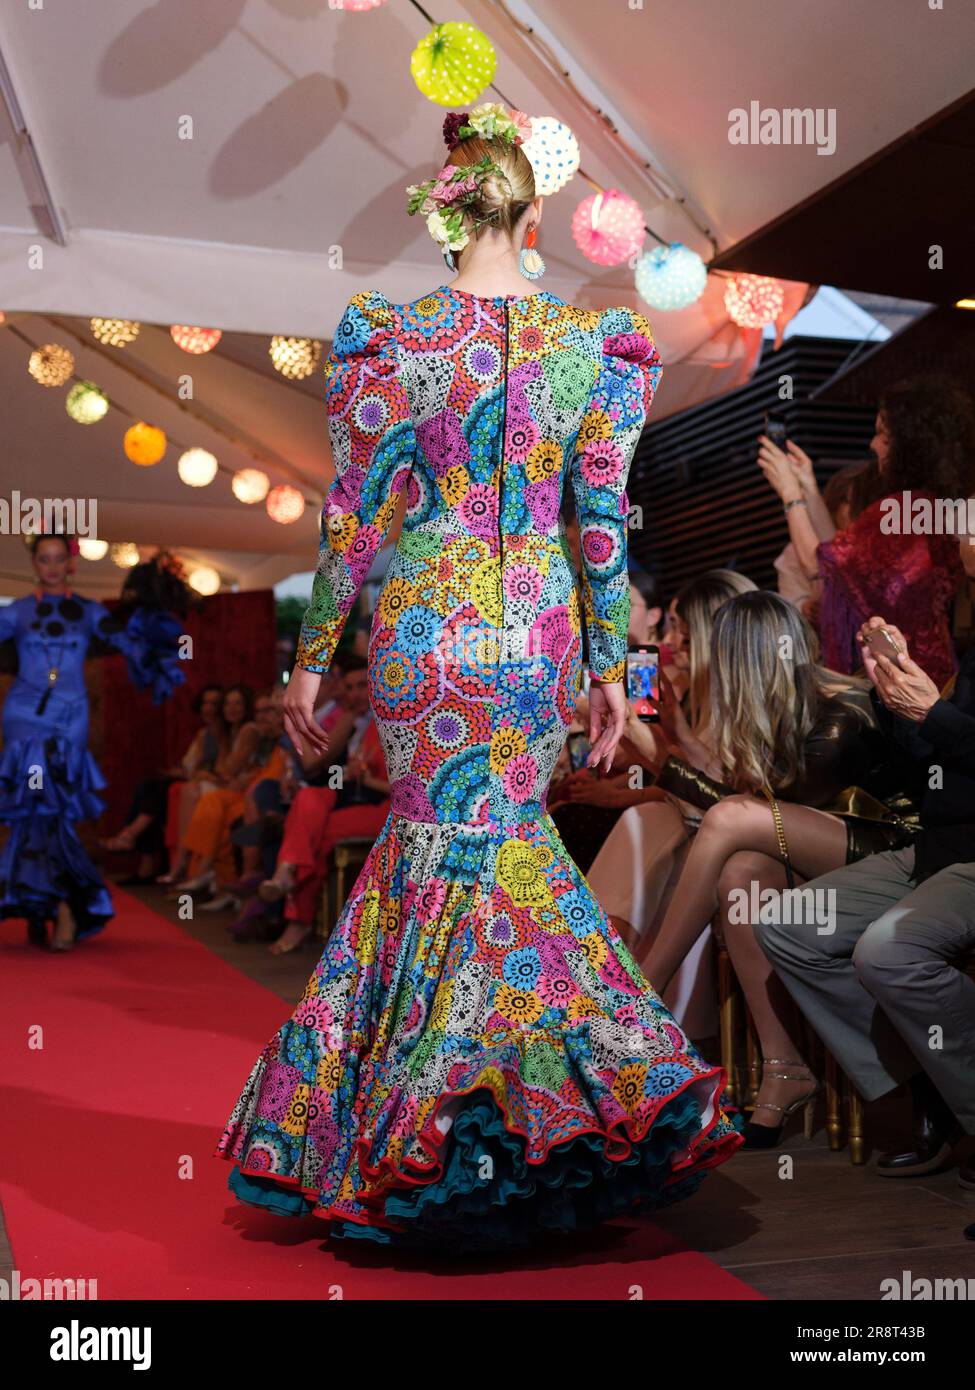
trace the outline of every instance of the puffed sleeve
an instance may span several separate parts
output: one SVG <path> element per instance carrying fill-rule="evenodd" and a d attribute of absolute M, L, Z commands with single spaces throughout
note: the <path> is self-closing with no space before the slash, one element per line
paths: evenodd
<path fill-rule="evenodd" d="M 351 300 L 338 326 L 326 365 L 326 401 L 335 477 L 325 497 L 322 513 L 319 558 L 310 605 L 303 618 L 296 659 L 298 666 L 318 673 L 327 671 L 344 626 L 375 557 L 385 540 L 400 496 L 410 478 L 416 451 L 416 440 L 406 390 L 400 375 L 400 351 L 394 334 L 395 314 L 387 299 L 377 292 L 361 292 Z"/>
<path fill-rule="evenodd" d="M 168 612 L 145 605 L 136 606 L 125 621 L 96 601 L 86 600 L 89 634 L 122 653 L 126 658 L 129 677 L 137 689 L 149 689 L 154 704 L 162 704 L 186 678 L 177 651 L 182 628 L 178 620 Z"/>
<path fill-rule="evenodd" d="M 627 520 L 629 501 L 626 490 L 630 464 L 663 371 L 647 318 L 634 311 L 614 307 L 601 316 L 603 351 L 591 397 L 570 456 L 569 468 L 579 525 L 583 568 L 583 595 L 589 643 L 590 676 L 610 683 L 623 680 L 630 612 L 630 585 L 627 560 Z"/>

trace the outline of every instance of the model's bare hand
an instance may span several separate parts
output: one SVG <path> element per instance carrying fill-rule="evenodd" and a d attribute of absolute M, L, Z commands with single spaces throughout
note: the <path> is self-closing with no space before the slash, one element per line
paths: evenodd
<path fill-rule="evenodd" d="M 589 692 L 589 712 L 590 724 L 589 741 L 591 750 L 585 765 L 608 773 L 625 727 L 626 719 L 626 699 L 622 682 L 604 683 L 592 679 Z"/>
<path fill-rule="evenodd" d="M 299 756 L 303 755 L 303 744 L 313 752 L 323 756 L 328 752 L 328 736 L 314 718 L 315 703 L 321 682 L 321 674 L 296 666 L 292 674 L 284 697 L 283 710 L 285 728 Z"/>

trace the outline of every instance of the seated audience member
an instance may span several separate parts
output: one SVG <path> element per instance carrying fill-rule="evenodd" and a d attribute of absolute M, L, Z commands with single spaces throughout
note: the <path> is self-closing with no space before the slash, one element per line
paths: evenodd
<path fill-rule="evenodd" d="M 592 797 L 620 812 L 607 827 L 587 866 L 581 865 L 597 897 L 630 949 L 639 954 L 656 929 L 658 918 L 676 878 L 688 842 L 701 819 L 694 809 L 631 776 L 633 767 L 649 766 L 640 748 L 624 736 L 613 765 L 620 769 L 616 776 L 599 780 L 584 771 L 576 773 L 563 785 L 559 797 L 588 807 Z M 753 581 L 733 571 L 714 569 L 685 584 L 676 597 L 673 616 L 673 642 L 676 655 L 684 659 L 685 697 L 680 703 L 665 673 L 660 725 L 644 726 L 642 750 L 648 749 L 658 767 L 662 745 L 694 762 L 702 755 L 696 738 L 707 723 L 711 629 L 715 613 L 730 596 L 754 590 Z M 554 816 L 560 831 L 576 829 L 565 810 Z M 581 704 L 584 721 L 588 721 L 588 706 Z"/>
<path fill-rule="evenodd" d="M 548 804 L 562 839 L 581 872 L 588 874 L 625 809 L 646 801 L 643 789 L 632 785 L 630 749 L 621 741 L 608 776 L 599 776 L 582 766 L 552 788 Z M 687 653 L 685 689 L 691 722 L 696 722 L 703 707 L 702 692 L 706 690 L 709 633 L 712 614 L 730 594 L 754 588 L 751 580 L 730 570 L 713 570 L 686 584 L 675 599 L 672 651 L 677 655 Z M 588 699 L 580 695 L 576 708 L 583 728 L 589 727 Z"/>
<path fill-rule="evenodd" d="M 152 882 L 159 869 L 159 861 L 165 852 L 165 836 L 170 788 L 195 777 L 200 778 L 214 770 L 220 754 L 223 732 L 221 713 L 223 690 L 219 685 L 206 685 L 193 697 L 192 708 L 199 715 L 201 726 L 179 764 L 158 776 L 141 780 L 134 792 L 125 827 L 114 836 L 100 841 L 101 847 L 111 852 L 137 851 L 139 856 L 135 874 L 119 881 L 121 886 L 132 886 Z"/>
<path fill-rule="evenodd" d="M 702 770 L 669 755 L 655 782 L 705 812 L 657 935 L 641 966 L 658 991 L 665 989 L 687 953 L 715 915 L 753 1019 L 765 1062 L 761 1089 L 745 1136 L 748 1147 L 766 1147 L 777 1142 L 784 1118 L 815 1094 L 818 1084 L 800 1054 L 796 1012 L 756 942 L 743 901 L 750 905 L 752 889 L 781 889 L 882 849 L 907 845 L 915 832 L 918 779 L 908 759 L 895 757 L 877 726 L 866 690 L 840 690 L 817 665 L 818 647 L 813 629 L 792 605 L 772 593 L 752 592 L 729 599 L 715 615 L 710 665 L 711 721 L 704 747 L 712 752 Z"/>
<path fill-rule="evenodd" d="M 250 743 L 249 758 L 227 776 L 226 785 L 205 793 L 198 800 L 183 842 L 183 849 L 193 857 L 192 877 L 177 885 L 176 892 L 183 893 L 209 890 L 214 896 L 208 908 L 213 910 L 232 905 L 232 895 L 228 887 L 236 875 L 229 829 L 244 812 L 246 793 L 260 781 L 269 778 L 280 779 L 285 773 L 285 754 L 282 746 L 283 714 L 281 703 L 275 701 L 273 692 L 269 691 L 258 697 L 254 705 L 254 719 L 258 737 Z"/>
<path fill-rule="evenodd" d="M 865 1099 L 874 1100 L 910 1078 L 924 1122 L 906 1151 L 881 1156 L 877 1170 L 889 1176 L 920 1175 L 944 1166 L 958 1131 L 975 1135 L 975 982 L 957 965 L 975 950 L 975 647 L 968 648 L 949 699 L 910 656 L 902 633 L 879 616 L 872 616 L 857 635 L 883 731 L 916 762 L 926 784 L 918 834 L 912 843 L 867 857 L 814 880 L 812 887 L 835 894 L 835 925 L 828 935 L 800 926 L 755 924 L 756 938 L 789 991 Z M 864 641 L 868 632 L 885 627 L 901 650 L 897 658 L 874 654 Z M 975 578 L 975 542 L 962 538 L 961 555 L 966 572 Z M 975 1172 L 969 1163 L 961 1174 L 964 1184 L 975 1187 Z M 939 1028 L 938 1046 L 931 1045 L 934 1027 Z"/>
<path fill-rule="evenodd" d="M 227 928 L 237 942 L 277 939 L 284 927 L 284 902 L 265 903 L 259 896 L 260 885 L 274 874 L 283 835 L 284 819 L 297 791 L 311 783 L 321 785 L 323 760 L 307 746 L 299 756 L 288 734 L 282 734 L 286 769 L 282 779 L 262 779 L 246 794 L 243 818 L 230 834 L 233 842 L 244 847 L 241 878 L 229 887 L 238 916 Z M 315 710 L 315 719 L 330 737 L 330 755 L 340 760 L 360 712 L 348 690 L 359 690 L 368 664 L 363 657 L 343 651 L 336 654 L 321 683 L 324 694 Z M 352 672 L 359 673 L 351 683 L 345 678 Z"/>
<path fill-rule="evenodd" d="M 269 904 L 285 899 L 286 928 L 282 936 L 268 947 L 273 954 L 283 954 L 298 948 L 311 933 L 334 846 L 346 837 L 377 836 L 389 814 L 391 788 L 378 731 L 370 706 L 366 663 L 361 657 L 346 673 L 343 719 L 325 757 L 308 769 L 309 785 L 299 788 L 288 812 L 274 875 L 260 886 L 260 897 Z M 349 734 L 343 729 L 348 714 Z"/>
<path fill-rule="evenodd" d="M 843 673 L 851 673 L 861 664 L 855 633 L 871 615 L 882 611 L 905 634 L 914 656 L 940 688 L 956 668 L 948 613 L 961 576 L 956 537 L 930 533 L 913 518 L 901 515 L 904 493 L 923 503 L 968 498 L 975 483 L 975 411 L 967 391 L 947 378 L 918 376 L 888 389 L 881 399 L 872 446 L 884 492 L 845 531 L 837 532 L 818 490 L 809 458 L 790 440 L 785 454 L 762 435 L 758 463 L 785 506 L 791 538 L 805 572 L 821 580 L 819 622 L 825 666 Z"/>
<path fill-rule="evenodd" d="M 172 886 L 186 875 L 189 856 L 185 843 L 185 836 L 200 796 L 228 785 L 249 762 L 260 736 L 253 714 L 254 696 L 249 686 L 237 684 L 225 689 L 221 709 L 222 732 L 220 752 L 213 768 L 196 772 L 185 782 L 171 784 L 167 820 L 166 843 L 170 853 L 170 870 L 157 878 L 158 882 Z"/>

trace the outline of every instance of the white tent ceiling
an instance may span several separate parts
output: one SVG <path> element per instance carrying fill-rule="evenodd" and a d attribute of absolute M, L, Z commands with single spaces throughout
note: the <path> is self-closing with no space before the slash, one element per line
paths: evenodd
<path fill-rule="evenodd" d="M 362 13 L 341 13 L 324 0 L 29 0 L 0 9 L 0 45 L 66 244 L 57 244 L 36 169 L 0 107 L 0 308 L 30 341 L 64 340 L 118 404 L 161 425 L 179 442 L 208 444 L 231 470 L 261 458 L 276 482 L 295 476 L 312 500 L 331 476 L 317 375 L 307 387 L 288 386 L 266 365 L 266 334 L 283 333 L 328 338 L 349 296 L 367 286 L 404 301 L 446 278 L 421 219 L 406 219 L 404 188 L 436 167 L 442 111 L 418 94 L 409 72 L 409 53 L 430 26 L 410 0 Z M 556 115 L 574 127 L 590 177 L 637 196 L 653 229 L 710 255 L 709 243 L 681 208 L 679 197 L 723 249 L 805 198 L 968 90 L 975 47 L 975 6 L 948 5 L 940 11 L 916 0 L 798 0 L 730 5 L 720 0 L 455 0 L 434 19 L 468 19 L 490 35 L 499 55 L 496 82 L 507 99 L 531 113 Z M 175 449 L 156 469 L 136 470 L 121 455 L 118 420 L 82 429 L 65 417 L 61 390 L 43 391 L 26 377 L 24 341 L 0 328 L 6 489 L 99 497 L 99 531 L 108 538 L 177 545 L 248 588 L 308 567 L 315 547 L 315 511 L 287 529 L 233 500 L 225 473 L 205 493 L 192 494 L 175 478 Z M 746 369 L 743 348 L 723 309 L 720 280 L 697 305 L 678 314 L 651 315 L 667 369 L 659 401 L 660 415 L 737 384 Z M 540 237 L 552 291 L 583 304 L 638 303 L 627 267 L 601 270 L 582 258 L 568 231 L 571 212 L 590 187 L 577 179 L 551 201 Z M 173 401 L 175 377 L 188 363 L 163 330 L 148 327 L 128 353 L 144 380 L 136 380 L 93 343 L 79 349 L 65 326 L 85 339 L 84 319 L 96 313 L 156 324 L 201 323 L 226 330 L 217 352 L 192 362 L 196 387 L 191 415 Z M 836 109 L 837 151 L 826 158 L 808 146 L 730 145 L 729 112 L 751 103 Z M 676 196 L 669 200 L 566 84 L 558 67 L 612 120 L 639 155 L 666 176 Z M 1 592 L 20 592 L 27 575 L 20 542 L 0 537 Z M 513 16 L 546 41 L 557 62 L 553 71 Z M 117 574 L 93 566 L 89 588 L 117 583 Z"/>

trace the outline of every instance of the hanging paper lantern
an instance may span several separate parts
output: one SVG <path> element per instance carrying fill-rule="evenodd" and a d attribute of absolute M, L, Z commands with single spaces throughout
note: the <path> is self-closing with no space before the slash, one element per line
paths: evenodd
<path fill-rule="evenodd" d="M 333 9 L 339 9 L 349 11 L 363 11 L 379 7 L 387 1 L 385 0 L 329 0 L 329 7 Z"/>
<path fill-rule="evenodd" d="M 663 311 L 673 311 L 687 307 L 701 297 L 707 282 L 707 269 L 701 257 L 679 241 L 666 246 L 658 246 L 641 256 L 636 268 L 635 279 L 637 292 L 650 307 Z"/>
<path fill-rule="evenodd" d="M 130 461 L 141 466 L 151 466 L 159 462 L 166 452 L 167 442 L 165 433 L 160 429 L 140 421 L 129 428 L 124 435 L 123 445 L 125 454 Z"/>
<path fill-rule="evenodd" d="M 302 379 L 308 377 L 315 369 L 320 359 L 322 344 L 318 341 L 305 338 L 274 336 L 270 342 L 269 352 L 275 368 L 285 377 L 291 379 Z"/>
<path fill-rule="evenodd" d="M 96 340 L 105 345 L 116 346 L 124 346 L 134 341 L 138 336 L 141 325 L 137 322 L 118 319 L 92 318 L 90 322 L 91 331 Z"/>
<path fill-rule="evenodd" d="M 109 408 L 109 401 L 105 393 L 92 381 L 81 381 L 74 386 L 66 398 L 66 410 L 70 417 L 79 424 L 92 424 L 103 418 Z"/>
<path fill-rule="evenodd" d="M 89 561 L 98 561 L 104 558 L 108 552 L 109 546 L 107 541 L 93 538 L 78 538 L 78 547 L 80 556 Z"/>
<path fill-rule="evenodd" d="M 638 253 L 646 234 L 642 210 L 631 196 L 612 189 L 586 197 L 578 206 L 572 219 L 572 234 L 578 247 L 589 260 L 601 265 L 619 265 Z"/>
<path fill-rule="evenodd" d="M 239 501 L 246 504 L 254 504 L 264 500 L 268 493 L 270 485 L 268 476 L 261 470 L 254 468 L 246 468 L 235 473 L 231 482 L 232 491 Z"/>
<path fill-rule="evenodd" d="M 553 117 L 531 117 L 532 134 L 522 147 L 533 168 L 536 196 L 550 196 L 560 189 L 572 178 L 580 164 L 580 152 L 578 142 L 568 126 Z"/>
<path fill-rule="evenodd" d="M 174 341 L 180 348 L 188 353 L 196 355 L 204 354 L 216 346 L 222 335 L 222 330 L 182 325 L 174 325 L 169 330 Z"/>
<path fill-rule="evenodd" d="M 290 524 L 298 520 L 305 510 L 305 500 L 298 489 L 290 485 L 283 484 L 275 487 L 267 494 L 266 509 L 271 519 L 281 524 Z"/>
<path fill-rule="evenodd" d="M 0 327 L 6 322 L 6 316 L 4 312 L 0 310 Z"/>
<path fill-rule="evenodd" d="M 759 328 L 774 322 L 783 308 L 784 294 L 780 283 L 773 278 L 743 273 L 730 278 L 725 289 L 725 307 L 731 319 L 739 326 L 745 328 Z"/>
<path fill-rule="evenodd" d="M 463 107 L 474 100 L 492 81 L 496 66 L 496 56 L 493 46 L 486 35 L 469 23 L 461 21 L 450 21 L 437 25 L 418 43 L 411 56 L 411 73 L 420 92 L 438 105 L 450 107 Z"/>
<path fill-rule="evenodd" d="M 113 544 L 110 548 L 110 556 L 113 563 L 120 568 L 132 568 L 140 563 L 140 553 L 137 545 L 129 542 Z"/>
<path fill-rule="evenodd" d="M 190 573 L 187 581 L 190 587 L 203 596 L 207 596 L 217 593 L 221 585 L 220 574 L 210 566 L 199 566 Z"/>
<path fill-rule="evenodd" d="M 205 449 L 194 447 L 184 452 L 178 460 L 177 469 L 180 479 L 190 487 L 203 487 L 209 485 L 213 480 L 218 470 L 218 462 L 215 456 Z"/>
<path fill-rule="evenodd" d="M 37 349 L 31 354 L 27 368 L 34 379 L 44 386 L 61 386 L 70 378 L 74 370 L 75 360 L 72 353 L 66 348 L 58 344 L 47 344 Z"/>

